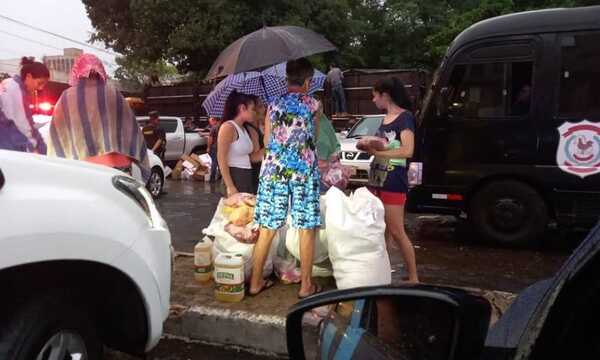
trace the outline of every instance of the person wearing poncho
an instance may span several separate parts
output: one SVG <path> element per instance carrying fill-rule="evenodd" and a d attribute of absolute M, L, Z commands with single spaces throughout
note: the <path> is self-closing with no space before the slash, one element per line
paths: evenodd
<path fill-rule="evenodd" d="M 140 167 L 143 178 L 147 179 L 149 172 L 147 149 L 141 130 L 131 109 L 119 90 L 107 83 L 107 76 L 101 61 L 95 55 L 83 54 L 76 61 L 73 67 L 70 79 L 71 88 L 65 90 L 56 104 L 49 132 L 48 155 L 77 160 L 83 160 L 123 169 L 128 169 L 133 161 Z"/>

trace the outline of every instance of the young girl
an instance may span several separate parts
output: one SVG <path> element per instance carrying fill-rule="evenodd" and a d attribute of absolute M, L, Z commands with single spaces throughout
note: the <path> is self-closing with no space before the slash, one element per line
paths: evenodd
<path fill-rule="evenodd" d="M 254 151 L 254 145 L 248 131 L 245 129 L 244 124 L 254 119 L 256 101 L 254 97 L 233 91 L 229 96 L 226 102 L 223 118 L 223 123 L 220 128 L 217 140 L 217 153 L 218 163 L 225 187 L 225 195 L 228 197 L 239 192 L 250 193 L 254 193 L 252 175 L 251 155 Z"/>
<path fill-rule="evenodd" d="M 388 139 L 388 148 L 383 151 L 370 151 L 375 158 L 371 165 L 371 169 L 369 177 L 369 189 L 382 200 L 385 208 L 386 232 L 386 239 L 391 246 L 393 240 L 398 244 L 408 273 L 408 282 L 417 283 L 418 279 L 414 247 L 405 231 L 404 224 L 404 208 L 408 192 L 407 159 L 412 157 L 414 149 L 414 140 L 415 120 L 413 114 L 408 110 L 412 106 L 404 85 L 400 80 L 394 77 L 380 80 L 375 86 L 373 92 L 373 101 L 378 108 L 386 111 L 386 115 L 378 131 L 378 136 Z"/>
<path fill-rule="evenodd" d="M 32 99 L 36 92 L 42 90 L 48 82 L 50 76 L 49 71 L 45 65 L 25 57 L 21 61 L 21 69 L 20 74 L 5 80 L 0 83 L 0 149 L 46 154 L 46 146 L 41 136 L 34 126 L 31 110 Z"/>

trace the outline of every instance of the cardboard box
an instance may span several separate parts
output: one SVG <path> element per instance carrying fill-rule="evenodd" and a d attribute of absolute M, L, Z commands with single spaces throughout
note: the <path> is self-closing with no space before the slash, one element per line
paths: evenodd
<path fill-rule="evenodd" d="M 180 180 L 181 178 L 182 171 L 184 170 L 183 165 L 183 161 L 181 160 L 179 160 L 173 170 L 171 174 L 171 179 L 176 180 Z"/>
<path fill-rule="evenodd" d="M 199 181 L 204 181 L 206 173 L 209 171 L 208 167 L 204 165 L 199 156 L 195 154 L 191 154 L 190 156 L 184 155 L 181 158 L 178 163 L 178 166 L 180 166 L 181 170 L 187 172 L 183 178 L 188 179 Z M 181 171 L 179 178 L 181 178 Z"/>

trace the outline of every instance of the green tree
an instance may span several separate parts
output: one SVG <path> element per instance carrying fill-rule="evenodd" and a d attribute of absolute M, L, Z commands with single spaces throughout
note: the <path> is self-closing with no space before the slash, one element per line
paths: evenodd
<path fill-rule="evenodd" d="M 465 29 L 478 22 L 492 17 L 515 12 L 544 9 L 551 8 L 596 5 L 600 4 L 599 0 L 485 0 L 480 1 L 466 0 L 460 0 L 458 1 L 448 1 L 448 8 L 445 14 L 446 20 L 445 24 L 436 31 L 432 32 L 426 38 L 427 47 L 430 49 L 433 59 L 439 60 L 445 53 L 452 40 Z"/>
<path fill-rule="evenodd" d="M 154 80 L 160 82 L 169 81 L 175 78 L 178 73 L 177 69 L 172 65 L 167 64 L 166 62 L 161 60 L 153 62 L 146 60 L 125 56 L 127 57 L 117 57 L 115 60 L 119 66 L 114 75 L 116 79 L 120 81 L 126 88 L 134 90 L 141 90 L 146 85 Z"/>
<path fill-rule="evenodd" d="M 135 78 L 154 64 L 174 64 L 181 73 L 193 72 L 196 77 L 202 77 L 222 50 L 236 39 L 263 26 L 296 25 L 307 27 L 323 35 L 338 46 L 339 51 L 314 57 L 314 61 L 322 68 L 334 59 L 344 67 L 366 67 L 373 68 L 418 67 L 435 68 L 451 42 L 459 33 L 476 22 L 492 17 L 512 12 L 562 6 L 577 6 L 599 4 L 597 0 L 367 0 L 113 0 L 83 0 L 92 23 L 96 29 L 93 40 L 99 40 L 125 56 L 118 75 L 128 79 Z"/>
<path fill-rule="evenodd" d="M 457 35 L 470 26 L 482 20 L 493 17 L 509 13 L 514 11 L 514 5 L 512 0 L 482 0 L 476 7 L 470 7 L 470 4 L 462 3 L 458 2 L 449 7 L 445 15 L 447 20 L 445 24 L 436 31 L 429 34 L 425 39 L 426 44 L 430 51 L 433 59 L 441 59 L 445 53 L 448 46 Z"/>
<path fill-rule="evenodd" d="M 293 0 L 221 0 L 132 0 L 128 1 L 114 0 L 84 0 L 88 14 L 96 30 L 93 39 L 102 41 L 108 46 L 128 57 L 154 62 L 163 60 L 176 65 L 181 72 L 193 71 L 204 74 L 221 51 L 229 44 L 245 34 L 259 29 L 263 26 L 290 25 L 305 26 L 325 35 L 342 49 L 346 48 L 352 38 L 353 22 L 348 20 L 349 5 L 347 0 L 305 0 L 301 2 Z"/>

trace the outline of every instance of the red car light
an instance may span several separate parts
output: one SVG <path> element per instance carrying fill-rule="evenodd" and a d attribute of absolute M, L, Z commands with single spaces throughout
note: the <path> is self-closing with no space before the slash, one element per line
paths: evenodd
<path fill-rule="evenodd" d="M 41 111 L 48 112 L 52 110 L 53 106 L 53 105 L 48 102 L 43 102 L 38 105 L 38 106 Z"/>

